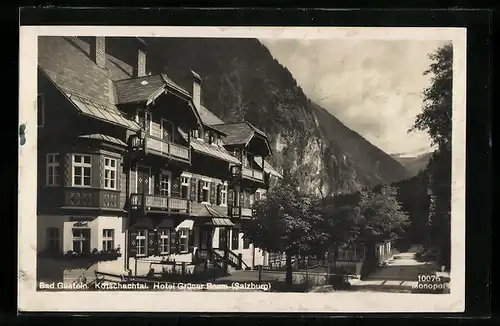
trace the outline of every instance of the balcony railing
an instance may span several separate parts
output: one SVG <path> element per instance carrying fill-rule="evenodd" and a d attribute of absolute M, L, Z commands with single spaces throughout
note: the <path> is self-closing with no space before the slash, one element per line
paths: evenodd
<path fill-rule="evenodd" d="M 108 190 L 96 188 L 87 188 L 65 187 L 61 189 L 63 193 L 62 208 L 89 209 L 98 209 L 121 210 L 122 208 L 120 204 L 120 192 L 116 190 Z"/>
<path fill-rule="evenodd" d="M 177 159 L 183 161 L 190 162 L 191 156 L 191 152 L 190 148 L 172 142 L 168 142 L 161 139 L 153 136 L 147 135 L 144 141 L 144 148 L 146 152 L 166 157 L 171 158 Z"/>
<path fill-rule="evenodd" d="M 232 174 L 236 176 L 238 176 L 245 179 L 257 181 L 264 182 L 264 173 L 261 171 L 249 168 L 243 167 L 234 166 L 230 169 L 232 169 Z"/>
<path fill-rule="evenodd" d="M 228 209 L 228 213 L 229 217 L 234 218 L 248 217 L 252 217 L 253 216 L 253 212 L 252 208 L 243 207 L 235 206 L 229 206 Z"/>
<path fill-rule="evenodd" d="M 131 201 L 130 199 L 132 209 L 142 209 L 146 212 L 151 211 L 165 211 L 181 213 L 189 213 L 189 201 L 186 199 L 174 197 L 170 197 L 158 195 L 144 194 L 131 194 Z"/>

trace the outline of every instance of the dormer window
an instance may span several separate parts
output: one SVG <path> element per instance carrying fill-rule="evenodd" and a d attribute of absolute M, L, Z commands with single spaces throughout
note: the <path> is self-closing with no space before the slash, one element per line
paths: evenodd
<path fill-rule="evenodd" d="M 218 135 L 212 132 L 211 134 L 210 132 L 210 144 L 214 145 L 218 145 Z"/>

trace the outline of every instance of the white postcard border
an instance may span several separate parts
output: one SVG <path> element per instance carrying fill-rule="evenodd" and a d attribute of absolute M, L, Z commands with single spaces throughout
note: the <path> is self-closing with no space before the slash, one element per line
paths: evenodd
<path fill-rule="evenodd" d="M 193 27 L 95 26 L 21 26 L 20 31 L 20 74 L 19 118 L 20 124 L 26 124 L 26 143 L 19 147 L 19 177 L 18 282 L 18 307 L 20 311 L 55 311 L 178 312 L 385 312 L 462 312 L 465 308 L 465 222 L 466 70 L 466 28 L 382 28 L 294 27 Z M 352 293 L 305 293 L 199 292 L 36 292 L 36 230 L 37 220 L 36 209 L 37 187 L 37 119 L 36 108 L 37 86 L 37 39 L 39 35 L 82 36 L 203 37 L 232 37 L 316 39 L 399 39 L 452 40 L 454 50 L 453 77 L 452 193 L 451 258 L 451 294 L 409 294 L 356 292 Z"/>

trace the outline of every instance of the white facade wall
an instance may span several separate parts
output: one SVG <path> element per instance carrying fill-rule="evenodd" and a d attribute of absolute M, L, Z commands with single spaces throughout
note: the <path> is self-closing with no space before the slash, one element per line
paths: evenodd
<path fill-rule="evenodd" d="M 120 247 L 122 256 L 112 261 L 99 262 L 91 266 L 82 266 L 78 259 L 70 260 L 58 260 L 47 258 L 39 258 L 37 269 L 41 276 L 50 278 L 52 276 L 59 279 L 63 276 L 64 280 L 70 282 L 76 277 L 84 275 L 89 279 L 95 278 L 95 271 L 117 274 L 125 273 L 125 242 L 127 218 L 115 216 L 96 216 L 80 217 L 69 215 L 41 215 L 37 217 L 37 252 L 43 252 L 48 246 L 47 228 L 57 228 L 59 231 L 59 247 L 63 253 L 73 250 L 73 229 L 84 228 L 90 230 L 90 250 L 96 249 L 99 251 L 103 250 L 103 229 L 114 229 L 113 248 Z M 84 223 L 84 226 L 75 225 L 78 221 Z"/>

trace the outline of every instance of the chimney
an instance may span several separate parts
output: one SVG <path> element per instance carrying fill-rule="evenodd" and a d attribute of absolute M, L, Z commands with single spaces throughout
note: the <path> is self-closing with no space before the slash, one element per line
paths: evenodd
<path fill-rule="evenodd" d="M 193 78 L 193 92 L 192 96 L 193 102 L 197 110 L 199 110 L 201 105 L 201 78 L 196 72 L 192 71 L 191 71 Z"/>
<path fill-rule="evenodd" d="M 137 65 L 137 77 L 142 77 L 146 76 L 146 54 L 145 50 L 141 49 L 138 50 Z"/>
<path fill-rule="evenodd" d="M 97 36 L 96 38 L 95 36 L 95 40 L 91 45 L 91 54 L 92 58 L 97 65 L 102 68 L 105 68 L 106 57 L 105 44 L 105 37 L 101 36 Z"/>
<path fill-rule="evenodd" d="M 136 61 L 134 65 L 134 77 L 143 77 L 147 75 L 147 71 L 146 69 L 147 63 L 147 59 L 146 55 L 147 51 L 147 44 L 142 38 L 138 37 L 136 37 L 134 45 L 134 48 L 137 49 L 137 54 Z"/>

